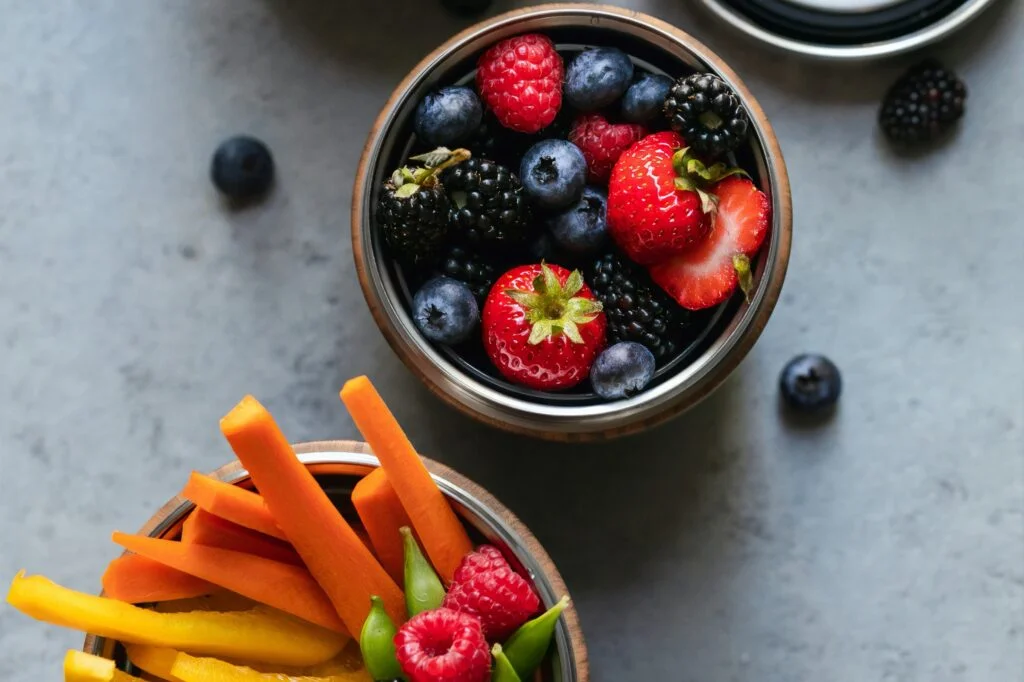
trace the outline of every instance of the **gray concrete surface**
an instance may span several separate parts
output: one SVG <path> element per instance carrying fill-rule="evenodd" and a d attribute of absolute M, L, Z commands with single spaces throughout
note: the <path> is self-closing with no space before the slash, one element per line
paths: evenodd
<path fill-rule="evenodd" d="M 908 60 L 849 69 L 764 52 L 677 0 L 632 2 L 699 35 L 738 69 L 775 123 L 792 175 L 796 220 L 793 259 L 781 304 L 759 344 L 726 386 L 696 410 L 654 433 L 597 447 L 543 445 L 493 433 L 449 411 L 422 389 L 383 343 L 363 305 L 351 263 L 348 217 L 352 173 L 369 124 L 394 84 L 419 57 L 462 25 L 424 0 L 393 0 L 386 12 L 354 13 L 351 3 L 306 0 L 37 2 L 4 0 L 0 7 L 0 575 L 5 581 L 23 566 L 78 589 L 95 590 L 104 564 L 115 554 L 109 531 L 134 529 L 182 484 L 188 469 L 211 469 L 229 458 L 216 419 L 247 391 L 263 398 L 295 440 L 357 436 L 335 393 L 349 375 L 370 373 L 421 448 L 485 484 L 524 518 L 558 561 L 578 602 L 598 682 L 641 680 L 799 682 L 1004 682 L 1024 679 L 1024 226 L 1020 196 L 1024 175 L 1024 6 L 1006 1 L 936 52 L 961 71 L 970 86 L 969 115 L 957 139 L 931 154 L 908 158 L 888 152 L 873 127 L 879 94 Z M 218 140 L 241 130 L 263 137 L 277 154 L 280 184 L 265 206 L 235 214 L 224 211 L 207 181 L 207 159 Z M 846 392 L 836 418 L 816 429 L 787 421 L 777 408 L 776 373 L 791 354 L 808 349 L 829 353 L 845 371 Z M 0 607 L 0 680 L 59 680 L 62 653 L 82 638 Z"/>

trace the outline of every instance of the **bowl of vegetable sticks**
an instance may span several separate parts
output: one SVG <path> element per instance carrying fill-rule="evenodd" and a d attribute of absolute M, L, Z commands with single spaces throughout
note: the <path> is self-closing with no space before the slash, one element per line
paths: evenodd
<path fill-rule="evenodd" d="M 221 420 L 221 429 L 238 458 L 208 475 L 192 472 L 179 495 L 164 504 L 135 534 L 115 532 L 111 539 L 126 551 L 107 566 L 100 597 L 70 590 L 37 575 L 17 574 L 7 595 L 7 603 L 38 620 L 87 632 L 83 649 L 66 652 L 64 668 L 66 682 L 131 682 L 135 680 L 267 682 L 299 678 L 304 682 L 365 682 L 403 678 L 417 682 L 427 668 L 416 668 L 423 660 L 408 657 L 418 626 L 442 612 L 457 611 L 469 639 L 438 653 L 458 663 L 467 641 L 486 650 L 487 670 L 480 669 L 480 680 L 589 681 L 585 641 L 565 584 L 545 550 L 517 517 L 484 489 L 444 465 L 418 455 L 368 378 L 360 377 L 347 382 L 340 395 L 366 441 L 326 441 L 291 445 L 270 414 L 255 398 L 246 397 Z M 472 598 L 470 571 L 497 571 L 527 596 L 496 616 Z"/>

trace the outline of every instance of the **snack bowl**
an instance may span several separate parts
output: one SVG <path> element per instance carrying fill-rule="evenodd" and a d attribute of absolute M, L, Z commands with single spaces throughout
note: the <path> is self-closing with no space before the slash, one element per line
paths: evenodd
<path fill-rule="evenodd" d="M 420 62 L 396 88 L 370 132 L 358 169 L 353 192 L 352 225 L 353 252 L 362 289 L 372 315 L 391 347 L 424 384 L 444 401 L 477 420 L 510 431 L 555 440 L 587 440 L 614 437 L 647 429 L 685 411 L 710 393 L 732 372 L 759 337 L 780 295 L 790 253 L 792 214 L 788 177 L 778 142 L 761 108 L 739 78 L 722 60 L 695 39 L 663 21 L 634 11 L 593 4 L 542 5 L 501 15 L 460 32 Z M 735 159 L 770 200 L 771 214 L 768 237 L 753 262 L 753 286 L 746 299 L 738 295 L 697 315 L 699 322 L 681 345 L 682 350 L 659 368 L 649 386 L 629 399 L 604 401 L 584 386 L 562 392 L 540 391 L 513 385 L 488 365 L 484 351 L 433 345 L 418 332 L 410 312 L 414 284 L 404 269 L 390 257 L 375 220 L 375 210 L 385 181 L 416 147 L 413 120 L 418 102 L 434 87 L 472 82 L 476 59 L 495 42 L 519 34 L 539 32 L 549 36 L 564 56 L 593 45 L 619 47 L 629 54 L 635 65 L 647 71 L 674 76 L 702 70 L 721 77 L 737 94 L 749 114 L 751 131 L 748 142 L 735 153 Z"/>
<path fill-rule="evenodd" d="M 531 583 L 546 609 L 568 593 L 564 582 L 543 547 L 515 515 L 483 488 L 442 464 L 423 458 L 438 485 L 476 541 L 490 543 L 502 550 L 514 568 Z M 296 454 L 315 476 L 343 514 L 354 524 L 359 522 L 349 498 L 354 482 L 380 465 L 365 443 L 353 441 L 323 441 L 294 445 Z M 588 682 L 589 674 L 586 646 L 574 606 L 571 602 L 558 621 L 553 647 L 533 680 L 537 682 Z M 162 506 L 140 529 L 139 534 L 170 539 L 179 536 L 183 521 L 195 506 L 181 497 L 175 497 Z M 128 669 L 123 650 L 116 641 L 88 635 L 82 649 L 87 653 L 114 659 L 122 669 Z M 213 472 L 212 477 L 245 487 L 250 486 L 248 474 L 236 460 Z"/>

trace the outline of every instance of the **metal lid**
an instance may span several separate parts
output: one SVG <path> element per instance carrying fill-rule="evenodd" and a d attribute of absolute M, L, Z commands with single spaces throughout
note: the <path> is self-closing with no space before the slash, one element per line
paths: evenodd
<path fill-rule="evenodd" d="M 969 22 L 995 0 L 701 0 L 711 11 L 735 27 L 764 42 L 785 50 L 816 57 L 840 60 L 865 60 L 909 51 L 941 39 Z"/>

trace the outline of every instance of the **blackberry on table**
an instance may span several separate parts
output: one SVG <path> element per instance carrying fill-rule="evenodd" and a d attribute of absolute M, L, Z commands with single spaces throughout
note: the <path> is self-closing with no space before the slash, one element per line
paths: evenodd
<path fill-rule="evenodd" d="M 910 144 L 930 141 L 940 136 L 952 127 L 963 115 L 967 91 L 963 82 L 957 78 L 956 74 L 936 60 L 928 59 L 913 66 L 894 83 L 886 95 L 879 114 L 879 123 L 885 135 L 894 142 Z"/>
<path fill-rule="evenodd" d="M 448 248 L 443 254 L 439 262 L 439 269 L 441 274 L 464 283 L 469 287 L 477 301 L 482 305 L 499 274 L 495 267 L 479 254 L 466 247 L 459 245 L 455 245 Z"/>
<path fill-rule="evenodd" d="M 643 270 L 617 253 L 609 253 L 597 259 L 592 267 L 588 282 L 595 296 L 602 302 L 607 321 L 607 333 L 609 345 L 625 341 L 639 342 L 651 351 L 660 366 L 670 360 L 682 349 L 682 337 L 689 315 L 655 284 Z"/>
<path fill-rule="evenodd" d="M 718 76 L 708 73 L 698 73 L 677 80 L 671 88 L 664 104 L 664 114 L 668 118 L 671 128 L 682 135 L 689 145 L 698 153 L 711 157 L 721 156 L 738 148 L 746 139 L 749 128 L 748 114 L 734 91 Z"/>
<path fill-rule="evenodd" d="M 478 248 L 493 249 L 520 245 L 530 237 L 532 228 L 532 216 L 518 177 L 506 167 L 493 161 L 479 158 L 473 158 L 446 171 L 443 178 L 450 202 L 449 223 L 453 238 Z"/>

